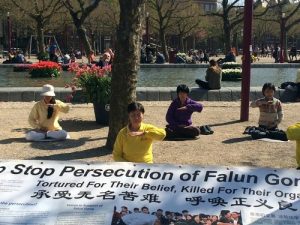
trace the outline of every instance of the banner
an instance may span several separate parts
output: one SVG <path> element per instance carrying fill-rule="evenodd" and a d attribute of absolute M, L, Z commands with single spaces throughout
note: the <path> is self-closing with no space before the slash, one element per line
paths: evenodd
<path fill-rule="evenodd" d="M 300 224 L 300 172 L 294 169 L 277 169 L 238 167 L 201 167 L 197 166 L 158 164 L 108 163 L 87 164 L 87 163 L 64 161 L 27 161 L 0 161 L 0 225 L 18 224 L 37 225 L 112 225 L 120 224 L 133 225 L 197 224 L 208 225 L 217 225 L 237 224 L 241 225 Z"/>

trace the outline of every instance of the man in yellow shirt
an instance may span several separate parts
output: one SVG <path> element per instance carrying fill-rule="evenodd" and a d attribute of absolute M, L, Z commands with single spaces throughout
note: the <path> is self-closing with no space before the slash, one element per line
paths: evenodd
<path fill-rule="evenodd" d="M 152 144 L 153 140 L 163 140 L 166 135 L 165 130 L 154 126 L 150 124 L 141 123 L 143 119 L 144 113 L 144 108 L 142 104 L 135 102 L 128 105 L 129 124 L 125 127 L 119 131 L 118 135 L 115 142 L 113 152 L 113 157 L 115 161 L 122 161 L 150 163 L 153 163 Z"/>
<path fill-rule="evenodd" d="M 66 104 L 54 98 L 55 95 L 54 88 L 52 85 L 47 84 L 42 87 L 42 91 L 41 96 L 43 96 L 43 99 L 36 103 L 32 109 L 29 116 L 28 121 L 30 125 L 35 129 L 30 131 L 26 134 L 26 140 L 31 141 L 42 141 L 43 139 L 50 138 L 59 140 L 66 139 L 68 135 L 66 131 L 62 130 L 62 128 L 58 122 L 59 117 L 58 116 L 59 112 L 67 113 L 69 110 L 69 106 Z"/>

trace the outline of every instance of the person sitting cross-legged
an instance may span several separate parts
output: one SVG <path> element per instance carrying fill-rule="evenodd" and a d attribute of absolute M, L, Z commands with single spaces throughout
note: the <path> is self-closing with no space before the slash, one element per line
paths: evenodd
<path fill-rule="evenodd" d="M 196 126 L 192 126 L 192 122 L 191 117 L 194 112 L 201 112 L 203 108 L 203 105 L 193 100 L 188 97 L 189 90 L 188 85 L 182 84 L 177 87 L 177 97 L 171 104 L 168 109 L 166 116 L 166 121 L 169 123 L 166 127 L 166 139 L 191 138 L 196 138 L 200 133 L 200 128 Z"/>
<path fill-rule="evenodd" d="M 26 140 L 31 141 L 42 141 L 45 139 L 61 140 L 66 139 L 68 135 L 66 131 L 62 130 L 62 128 L 58 122 L 59 117 L 58 116 L 59 112 L 67 113 L 69 110 L 69 106 L 66 104 L 54 98 L 55 97 L 54 86 L 47 84 L 42 87 L 42 91 L 41 96 L 43 96 L 43 99 L 36 103 L 32 109 L 29 116 L 28 120 L 30 125 L 35 129 L 30 131 L 26 135 Z"/>

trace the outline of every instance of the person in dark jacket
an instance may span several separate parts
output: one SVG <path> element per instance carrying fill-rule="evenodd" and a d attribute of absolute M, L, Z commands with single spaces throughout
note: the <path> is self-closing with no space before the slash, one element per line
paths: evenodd
<path fill-rule="evenodd" d="M 200 133 L 199 127 L 193 126 L 192 123 L 191 117 L 194 112 L 201 112 L 203 108 L 203 105 L 193 100 L 188 97 L 189 90 L 188 85 L 182 84 L 177 87 L 177 97 L 171 104 L 168 109 L 166 116 L 166 120 L 168 124 L 166 128 L 167 139 L 178 138 L 193 138 L 197 137 Z"/>

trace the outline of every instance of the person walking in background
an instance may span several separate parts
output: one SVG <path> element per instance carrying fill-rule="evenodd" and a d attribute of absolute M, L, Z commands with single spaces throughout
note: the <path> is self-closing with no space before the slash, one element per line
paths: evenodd
<path fill-rule="evenodd" d="M 279 63 L 280 53 L 280 48 L 278 44 L 276 44 L 274 49 L 272 55 L 275 60 L 275 63 Z"/>
<path fill-rule="evenodd" d="M 45 139 L 49 139 L 60 140 L 66 139 L 68 135 L 66 131 L 62 130 L 62 128 L 58 122 L 59 116 L 59 112 L 67 113 L 69 110 L 69 106 L 66 104 L 54 98 L 55 97 L 54 86 L 47 84 L 42 87 L 42 91 L 41 95 L 43 99 L 36 103 L 32 109 L 29 116 L 28 120 L 29 124 L 36 130 L 29 131 L 26 135 L 26 140 L 31 141 L 41 141 Z"/>
<path fill-rule="evenodd" d="M 212 59 L 212 60 L 209 61 L 209 67 L 206 71 L 205 81 L 198 79 L 195 80 L 196 84 L 198 84 L 200 88 L 209 89 L 209 90 L 220 89 L 221 87 L 222 74 L 222 70 L 218 65 L 216 61 Z"/>
<path fill-rule="evenodd" d="M 149 163 L 153 163 L 152 144 L 154 140 L 160 141 L 164 139 L 166 135 L 165 130 L 154 126 L 150 124 L 143 123 L 144 114 L 145 110 L 142 104 L 137 102 L 133 102 L 128 105 L 128 112 L 129 122 L 127 126 L 120 130 L 118 134 L 114 145 L 113 152 L 113 157 L 115 161 Z"/>

